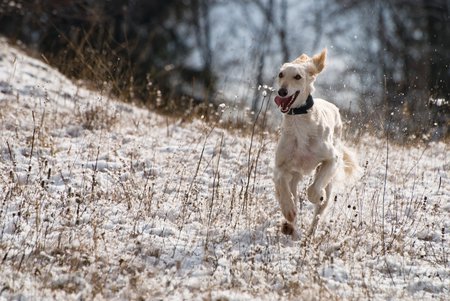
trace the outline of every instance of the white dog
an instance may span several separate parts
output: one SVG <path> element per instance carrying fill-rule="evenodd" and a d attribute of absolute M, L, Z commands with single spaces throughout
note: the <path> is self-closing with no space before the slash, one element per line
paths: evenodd
<path fill-rule="evenodd" d="M 307 234 L 309 237 L 313 234 L 317 226 L 319 218 L 331 197 L 332 186 L 338 174 L 342 171 L 347 176 L 351 176 L 358 168 L 355 157 L 351 151 L 341 144 L 342 123 L 338 108 L 331 103 L 319 98 L 312 98 L 311 94 L 314 90 L 313 84 L 318 74 L 324 69 L 326 56 L 326 48 L 319 54 L 315 55 L 311 58 L 304 54 L 290 63 L 286 63 L 281 67 L 278 77 L 279 89 L 274 101 L 284 114 L 283 119 L 281 133 L 276 152 L 274 178 L 277 199 L 279 203 L 283 214 L 287 221 L 283 222 L 282 233 L 298 238 L 298 234 L 295 226 L 297 215 L 297 186 L 302 177 L 316 170 L 313 183 L 307 189 L 308 200 L 315 205 L 314 218 Z"/>

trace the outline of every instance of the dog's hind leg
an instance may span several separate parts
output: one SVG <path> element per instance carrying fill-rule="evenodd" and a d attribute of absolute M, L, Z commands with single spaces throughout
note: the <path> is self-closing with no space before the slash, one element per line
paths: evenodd
<path fill-rule="evenodd" d="M 311 225 L 307 234 L 309 236 L 313 235 L 317 227 L 320 216 L 323 212 L 327 206 L 329 200 L 331 196 L 332 186 L 331 181 L 336 172 L 338 165 L 337 159 L 332 159 L 323 162 L 317 169 L 317 170 L 314 182 L 309 186 L 307 192 L 309 201 L 313 203 L 315 206 L 314 216 Z"/>

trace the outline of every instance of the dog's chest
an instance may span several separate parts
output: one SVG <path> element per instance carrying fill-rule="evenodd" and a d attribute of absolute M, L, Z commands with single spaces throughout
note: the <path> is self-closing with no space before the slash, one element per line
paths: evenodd
<path fill-rule="evenodd" d="M 319 163 L 318 158 L 315 151 L 315 144 L 310 142 L 314 140 L 310 137 L 305 137 L 305 140 L 300 140 L 299 137 L 295 137 L 294 146 L 292 156 L 292 167 L 302 170 L 304 172 L 309 172 L 316 168 Z M 309 143 L 305 143 L 305 141 L 309 141 Z"/>
<path fill-rule="evenodd" d="M 304 173 L 308 173 L 316 168 L 320 162 L 317 155 L 317 142 L 312 133 L 302 132 L 293 133 L 291 132 L 282 133 L 284 137 L 280 140 L 279 149 L 277 153 L 277 161 L 285 163 L 291 169 Z"/>

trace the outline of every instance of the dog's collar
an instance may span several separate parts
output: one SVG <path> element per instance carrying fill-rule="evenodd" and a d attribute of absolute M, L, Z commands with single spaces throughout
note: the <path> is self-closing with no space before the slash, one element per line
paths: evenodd
<path fill-rule="evenodd" d="M 294 115 L 307 114 L 309 109 L 311 109 L 314 104 L 313 98 L 312 97 L 310 93 L 305 103 L 301 106 L 296 108 L 291 108 L 286 114 L 290 115 Z"/>

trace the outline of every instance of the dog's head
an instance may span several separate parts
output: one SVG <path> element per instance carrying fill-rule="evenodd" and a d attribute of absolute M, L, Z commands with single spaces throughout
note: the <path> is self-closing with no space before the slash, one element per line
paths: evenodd
<path fill-rule="evenodd" d="M 304 53 L 292 62 L 283 64 L 278 75 L 278 83 L 279 87 L 278 94 L 275 98 L 275 102 L 283 113 L 287 113 L 292 108 L 298 107 L 304 104 L 309 94 L 315 90 L 313 84 L 317 75 L 324 69 L 327 50 L 323 49 L 321 53 L 315 55 L 311 58 Z"/>

